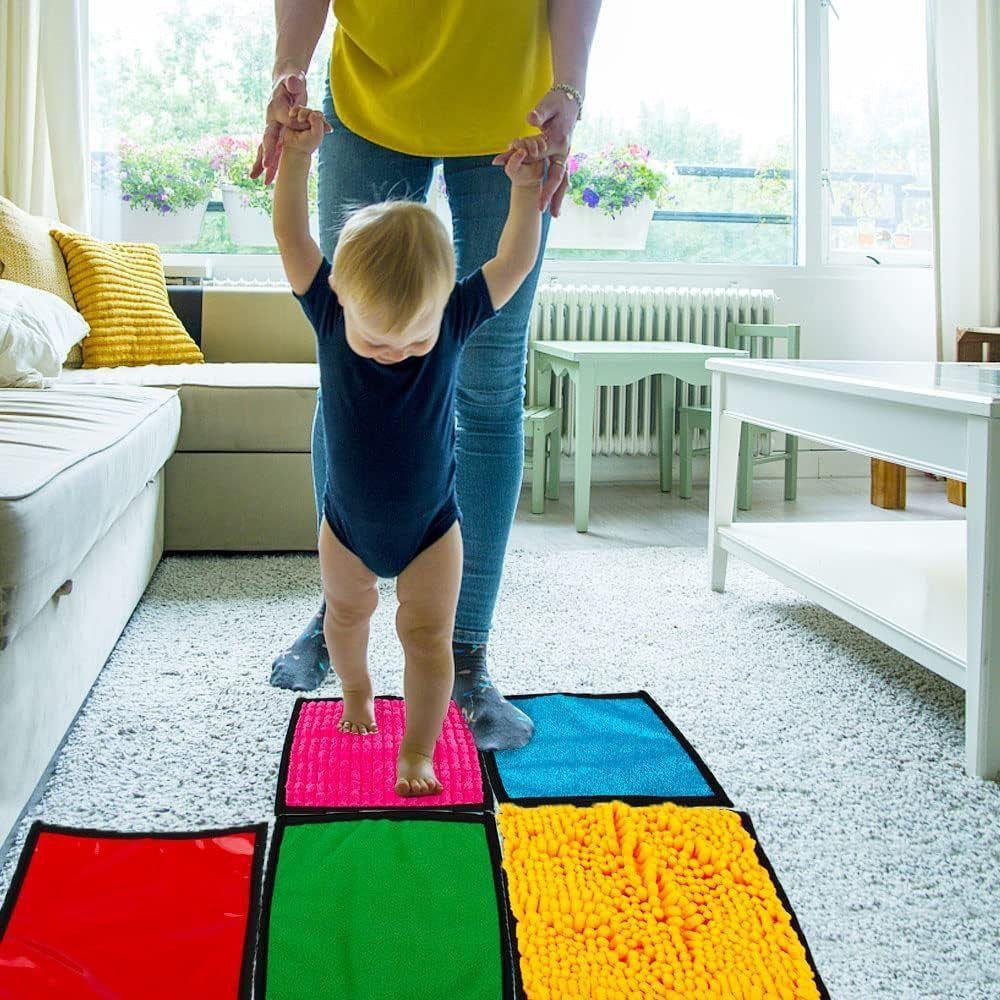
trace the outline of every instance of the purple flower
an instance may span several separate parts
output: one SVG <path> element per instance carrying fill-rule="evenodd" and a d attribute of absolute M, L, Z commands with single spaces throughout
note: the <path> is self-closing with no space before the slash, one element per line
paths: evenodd
<path fill-rule="evenodd" d="M 624 207 L 629 207 L 632 203 L 632 198 L 628 195 L 624 195 L 622 203 Z"/>
<path fill-rule="evenodd" d="M 585 205 L 591 208 L 595 208 L 600 200 L 600 196 L 592 187 L 588 186 L 582 191 L 582 199 Z"/>
<path fill-rule="evenodd" d="M 169 213 L 171 210 L 170 205 L 165 202 L 160 205 L 160 211 L 164 214 Z"/>
<path fill-rule="evenodd" d="M 131 201 L 131 195 L 127 193 L 122 196 L 122 201 L 127 202 Z"/>

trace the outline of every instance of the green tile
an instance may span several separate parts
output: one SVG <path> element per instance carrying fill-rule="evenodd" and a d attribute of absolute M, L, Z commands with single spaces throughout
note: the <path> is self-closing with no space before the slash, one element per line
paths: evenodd
<path fill-rule="evenodd" d="M 508 953 L 498 907 L 495 867 L 495 833 L 489 834 L 483 817 L 424 817 L 418 818 L 349 818 L 280 822 L 276 834 L 277 862 L 271 864 L 262 948 L 263 968 L 257 972 L 266 982 L 266 1000 L 317 1000 L 326 996 L 340 1000 L 436 1000 L 453 995 L 468 1000 L 503 1000 L 509 987 Z"/>

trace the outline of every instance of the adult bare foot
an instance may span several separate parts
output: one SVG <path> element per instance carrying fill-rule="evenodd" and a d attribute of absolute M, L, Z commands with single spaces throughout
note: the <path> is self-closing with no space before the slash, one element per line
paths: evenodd
<path fill-rule="evenodd" d="M 401 747 L 397 763 L 397 780 L 395 786 L 396 794 L 402 797 L 413 797 L 440 794 L 444 788 L 434 773 L 432 757 L 424 753 Z"/>
<path fill-rule="evenodd" d="M 373 734 L 377 732 L 374 709 L 374 698 L 370 679 L 366 684 L 360 687 L 343 689 L 343 710 L 342 717 L 337 728 L 342 732 L 362 735 Z"/>

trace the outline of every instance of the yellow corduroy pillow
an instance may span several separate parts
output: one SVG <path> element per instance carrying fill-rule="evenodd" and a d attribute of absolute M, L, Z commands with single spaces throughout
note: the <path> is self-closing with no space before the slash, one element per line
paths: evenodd
<path fill-rule="evenodd" d="M 167 294 L 161 257 L 155 244 L 108 243 L 80 233 L 52 230 L 52 236 L 58 244 L 66 264 L 69 281 L 77 307 L 90 326 L 90 333 L 83 344 L 85 368 L 204 362 L 204 357 L 171 308 Z"/>

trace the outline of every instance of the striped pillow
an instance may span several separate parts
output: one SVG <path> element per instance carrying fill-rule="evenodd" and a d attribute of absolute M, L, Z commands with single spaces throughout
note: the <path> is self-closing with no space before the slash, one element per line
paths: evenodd
<path fill-rule="evenodd" d="M 171 308 L 167 294 L 161 257 L 155 244 L 108 243 L 80 233 L 52 230 L 51 234 L 58 244 L 66 264 L 70 284 L 78 309 L 90 326 L 90 334 L 83 343 L 85 368 L 204 362 L 204 357 Z"/>

